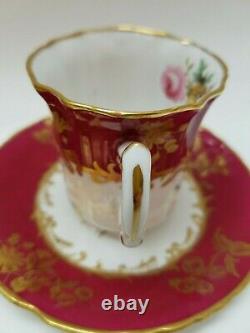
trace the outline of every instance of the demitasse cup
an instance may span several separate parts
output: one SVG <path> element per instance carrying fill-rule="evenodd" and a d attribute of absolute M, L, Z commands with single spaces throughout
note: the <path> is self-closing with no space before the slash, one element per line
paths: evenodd
<path fill-rule="evenodd" d="M 117 234 L 121 234 L 123 243 L 128 246 L 136 246 L 142 241 L 145 231 L 161 223 L 167 223 L 167 216 L 175 200 L 176 190 L 181 180 L 181 171 L 186 163 L 201 121 L 212 101 L 223 91 L 227 77 L 227 68 L 223 61 L 217 56 L 187 39 L 180 39 L 168 33 L 141 27 L 125 25 L 99 29 L 85 30 L 51 40 L 31 54 L 27 61 L 27 69 L 34 87 L 47 103 L 52 112 L 54 133 L 61 153 L 65 180 L 69 197 L 74 207 L 85 222 L 104 230 Z"/>

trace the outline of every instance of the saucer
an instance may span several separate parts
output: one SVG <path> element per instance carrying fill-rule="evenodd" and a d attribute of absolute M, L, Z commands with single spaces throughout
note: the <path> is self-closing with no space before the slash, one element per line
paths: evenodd
<path fill-rule="evenodd" d="M 118 331 L 169 332 L 182 328 L 206 317 L 222 307 L 248 283 L 250 262 L 250 213 L 249 209 L 250 183 L 249 171 L 235 154 L 222 142 L 206 129 L 199 133 L 188 167 L 183 172 L 183 180 L 177 196 L 175 207 L 166 224 L 157 228 L 147 235 L 142 246 L 135 249 L 128 249 L 122 246 L 116 237 L 99 231 L 81 221 L 67 200 L 62 174 L 58 161 L 59 155 L 53 144 L 50 121 L 46 120 L 33 125 L 14 136 L 0 148 L 0 225 L 0 291 L 11 301 L 37 314 L 50 325 L 72 332 L 97 332 Z M 103 299 L 114 299 L 114 294 L 124 299 L 149 299 L 148 309 L 142 316 L 134 311 L 104 311 L 101 306 Z"/>

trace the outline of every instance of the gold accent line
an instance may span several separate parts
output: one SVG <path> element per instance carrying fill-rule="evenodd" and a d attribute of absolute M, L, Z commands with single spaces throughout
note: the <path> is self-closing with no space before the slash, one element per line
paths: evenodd
<path fill-rule="evenodd" d="M 84 161 L 85 163 L 88 167 L 92 165 L 93 161 L 92 150 L 91 152 L 90 142 L 89 138 L 86 136 L 81 136 L 80 139 L 81 151 L 84 158 Z"/>
<path fill-rule="evenodd" d="M 203 236 L 205 232 L 207 222 L 208 210 L 207 203 L 201 188 L 192 175 L 188 173 L 187 177 L 189 178 L 193 185 L 198 197 L 198 202 L 199 206 L 204 213 L 203 221 L 199 226 L 199 230 L 196 238 L 192 244 L 186 248 L 179 251 L 178 255 L 172 257 L 168 263 L 158 268 L 155 268 L 146 272 L 138 272 L 135 274 L 125 271 L 106 271 L 98 267 L 94 267 L 80 266 L 71 258 L 58 250 L 53 243 L 50 238 L 46 228 L 46 220 L 50 217 L 40 208 L 39 201 L 39 196 L 42 190 L 49 182 L 50 178 L 53 174 L 58 168 L 59 162 L 54 162 L 42 176 L 38 183 L 37 187 L 37 191 L 35 195 L 33 207 L 32 218 L 37 225 L 39 231 L 49 247 L 53 251 L 63 260 L 83 271 L 93 273 L 101 276 L 108 279 L 117 277 L 118 278 L 122 278 L 129 279 L 131 275 L 136 276 L 148 276 L 157 274 L 161 272 L 171 270 L 176 263 L 183 255 L 188 253 L 200 240 Z M 180 245 L 185 245 L 186 241 L 186 237 L 184 243 Z"/>
<path fill-rule="evenodd" d="M 76 110 L 92 112 L 112 117 L 141 118 L 155 118 L 172 113 L 177 113 L 190 110 L 198 110 L 203 108 L 208 101 L 220 95 L 224 89 L 228 76 L 228 68 L 224 61 L 214 53 L 187 38 L 181 38 L 166 32 L 156 30 L 144 27 L 132 25 L 118 25 L 103 28 L 89 29 L 72 33 L 56 38 L 50 40 L 45 44 L 36 49 L 36 50 L 28 56 L 26 63 L 26 67 L 28 74 L 35 89 L 39 92 L 49 92 L 54 95 L 59 99 L 67 106 Z M 83 35 L 91 33 L 99 33 L 101 32 L 127 32 L 158 37 L 171 39 L 178 42 L 183 45 L 189 45 L 198 49 L 215 59 L 220 66 L 223 74 L 219 87 L 210 91 L 201 98 L 198 102 L 180 105 L 170 108 L 146 111 L 141 111 L 131 112 L 120 110 L 114 110 L 87 104 L 80 103 L 67 98 L 55 89 L 39 82 L 33 70 L 33 61 L 38 54 L 45 49 L 50 47 L 59 42 L 73 38 L 81 37 Z"/>
<path fill-rule="evenodd" d="M 250 281 L 250 274 L 248 274 L 229 294 L 219 301 L 207 309 L 200 312 L 186 319 L 173 323 L 163 326 L 155 327 L 147 329 L 125 330 L 115 330 L 111 332 L 115 333 L 163 333 L 172 332 L 186 327 L 194 323 L 207 318 L 216 312 L 221 309 L 226 305 L 247 286 Z M 106 333 L 108 330 L 92 329 L 75 325 L 59 320 L 52 316 L 48 315 L 37 307 L 29 303 L 18 296 L 12 291 L 1 283 L 0 284 L 0 293 L 9 300 L 13 303 L 30 311 L 37 315 L 48 324 L 54 327 L 73 333 Z"/>
<path fill-rule="evenodd" d="M 74 244 L 73 243 L 63 239 L 63 238 L 60 237 L 55 234 L 53 234 L 53 239 L 54 237 L 55 242 L 63 246 L 70 247 Z"/>
<path fill-rule="evenodd" d="M 132 226 L 131 239 L 133 242 L 136 241 L 138 233 L 139 226 L 141 213 L 141 204 L 143 192 L 143 175 L 141 169 L 139 165 L 138 165 L 134 168 L 133 173 L 133 219 Z"/>

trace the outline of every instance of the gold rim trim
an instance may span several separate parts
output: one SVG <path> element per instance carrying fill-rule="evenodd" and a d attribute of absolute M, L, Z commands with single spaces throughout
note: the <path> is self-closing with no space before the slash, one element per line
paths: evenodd
<path fill-rule="evenodd" d="M 92 112 L 112 117 L 143 118 L 155 118 L 172 113 L 177 113 L 186 111 L 202 109 L 208 101 L 220 95 L 224 89 L 228 76 L 228 68 L 224 61 L 218 56 L 207 49 L 187 38 L 181 38 L 167 32 L 152 29 L 140 26 L 128 25 L 117 25 L 108 27 L 82 30 L 56 38 L 50 40 L 45 44 L 39 47 L 32 53 L 28 56 L 26 63 L 26 67 L 28 74 L 35 89 L 39 92 L 49 92 L 55 96 L 68 107 L 76 110 L 83 111 Z M 33 61 L 38 54 L 45 49 L 50 47 L 59 42 L 73 38 L 76 38 L 89 33 L 99 33 L 101 32 L 127 32 L 158 37 L 167 38 L 178 42 L 183 45 L 189 45 L 199 49 L 216 60 L 221 67 L 223 75 L 219 87 L 206 94 L 196 103 L 177 106 L 171 108 L 161 109 L 150 111 L 143 111 L 131 112 L 119 110 L 109 109 L 88 104 L 80 103 L 69 99 L 55 89 L 39 82 L 34 73 L 33 66 Z"/>
<path fill-rule="evenodd" d="M 113 333 L 161 333 L 172 332 L 186 327 L 194 323 L 209 317 L 217 311 L 221 309 L 226 305 L 247 286 L 250 281 L 250 273 L 238 284 L 238 286 L 222 299 L 207 309 L 200 312 L 184 320 L 179 321 L 168 325 L 152 328 L 147 329 L 125 330 L 112 330 Z M 42 311 L 37 307 L 25 301 L 0 282 L 0 293 L 13 303 L 26 309 L 34 313 L 40 317 L 44 321 L 48 324 L 55 327 L 74 333 L 107 333 L 107 330 L 93 329 L 85 328 L 71 324 L 58 320 Z"/>
<path fill-rule="evenodd" d="M 250 282 L 250 273 L 248 273 L 244 279 L 227 295 L 219 301 L 205 310 L 202 311 L 184 320 L 179 321 L 168 325 L 146 329 L 142 329 L 121 331 L 122 330 L 116 331 L 112 330 L 113 333 L 164 333 L 173 332 L 182 329 L 202 320 L 207 319 L 215 313 L 222 309 L 247 286 Z M 45 322 L 51 326 L 73 333 L 107 333 L 107 330 L 90 329 L 88 328 L 78 327 L 59 320 L 49 315 L 42 311 L 37 307 L 27 302 L 17 295 L 12 291 L 0 282 L 0 294 L 1 294 L 12 303 L 32 312 Z M 0 149 L 6 144 L 17 137 L 24 129 L 29 129 L 35 124 L 33 123 L 23 128 L 19 129 L 10 136 L 0 145 Z M 237 157 L 249 173 L 250 171 L 239 155 L 234 152 L 235 156 Z M 42 121 L 46 122 L 48 118 Z M 217 135 L 212 134 L 217 138 Z M 224 144 L 224 141 L 220 141 Z"/>

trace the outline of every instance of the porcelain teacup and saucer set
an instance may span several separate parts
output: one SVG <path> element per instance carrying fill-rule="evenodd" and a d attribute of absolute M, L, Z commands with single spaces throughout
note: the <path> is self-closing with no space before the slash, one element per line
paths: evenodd
<path fill-rule="evenodd" d="M 247 284 L 250 261 L 249 203 L 250 191 L 249 171 L 236 154 L 208 130 L 200 129 L 200 124 L 212 102 L 223 92 L 227 76 L 227 67 L 219 57 L 187 39 L 178 38 L 168 33 L 135 26 L 124 25 L 83 31 L 51 40 L 31 54 L 27 61 L 27 70 L 35 89 L 47 103 L 52 113 L 52 119 L 45 119 L 23 130 L 4 143 L 0 150 L 0 214 L 1 218 L 0 239 L 0 290 L 10 300 L 34 312 L 49 324 L 69 332 L 170 332 L 180 329 L 206 317 L 223 306 Z M 125 308 L 122 312 L 114 306 L 114 297 L 124 300 Z M 138 300 L 148 300 L 147 309 L 143 313 L 139 311 Z M 102 307 L 104 299 L 110 304 L 109 308 Z"/>

